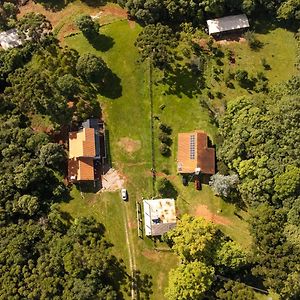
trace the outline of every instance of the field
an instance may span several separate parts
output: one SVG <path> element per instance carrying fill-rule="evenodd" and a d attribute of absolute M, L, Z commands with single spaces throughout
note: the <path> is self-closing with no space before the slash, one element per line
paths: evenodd
<path fill-rule="evenodd" d="M 101 9 L 88 7 L 77 0 L 57 13 L 47 13 L 54 26 L 54 30 L 63 44 L 75 49 L 80 53 L 93 53 L 102 57 L 114 74 L 108 88 L 98 95 L 109 134 L 110 158 L 113 166 L 125 180 L 125 185 L 129 194 L 129 202 L 122 202 L 118 192 L 82 193 L 74 186 L 71 193 L 71 201 L 61 204 L 62 210 L 69 212 L 73 217 L 92 216 L 105 225 L 107 239 L 114 245 L 113 250 L 115 255 L 124 261 L 129 274 L 130 269 L 139 270 L 138 285 L 141 298 L 164 299 L 163 293 L 167 283 L 167 275 L 170 269 L 178 263 L 177 257 L 162 243 L 155 243 L 148 238 L 141 239 L 137 236 L 136 203 L 145 198 L 156 196 L 152 183 L 152 167 L 149 84 L 149 62 L 140 63 L 138 51 L 134 45 L 135 40 L 141 29 L 139 25 L 124 18 L 124 12 L 114 5 L 106 6 L 103 16 L 100 20 L 101 26 L 99 38 L 95 43 L 89 43 L 85 37 L 74 28 L 73 21 L 76 16 L 83 13 L 97 14 Z M 176 173 L 177 133 L 197 129 L 205 130 L 218 147 L 217 129 L 210 116 L 208 110 L 200 105 L 198 96 L 191 92 L 195 87 L 195 78 L 185 73 L 176 74 L 166 82 L 161 83 L 162 74 L 155 70 L 152 77 L 153 87 L 154 138 L 155 162 L 158 177 L 167 177 L 174 185 L 178 193 L 176 203 L 179 216 L 185 213 L 202 216 L 215 222 L 227 234 L 242 245 L 247 250 L 251 245 L 251 239 L 247 226 L 248 213 L 240 210 L 233 204 L 227 203 L 214 195 L 209 186 L 203 185 L 201 191 L 196 191 L 191 182 L 187 188 L 182 185 L 180 177 Z M 258 51 L 251 51 L 246 44 L 235 42 L 220 46 L 224 52 L 229 48 L 233 50 L 237 61 L 235 66 L 229 66 L 225 58 L 222 59 L 224 72 L 231 68 L 235 69 L 240 68 L 245 69 L 252 74 L 262 70 L 261 59 L 265 57 L 272 69 L 264 72 L 272 85 L 286 79 L 294 72 L 295 43 L 291 32 L 279 28 L 257 35 L 264 46 Z M 159 121 L 168 124 L 172 129 L 171 156 L 166 158 L 159 153 L 158 128 Z M 222 102 L 250 92 L 235 85 L 234 89 L 227 88 L 222 81 L 213 81 L 208 76 L 207 83 L 215 94 L 218 90 L 224 94 Z M 129 299 L 130 293 L 124 288 L 124 297 Z M 44 12 L 43 8 L 39 5 L 39 11 Z M 286 43 L 279 42 L 286 39 Z M 215 102 L 221 101 L 215 98 Z"/>

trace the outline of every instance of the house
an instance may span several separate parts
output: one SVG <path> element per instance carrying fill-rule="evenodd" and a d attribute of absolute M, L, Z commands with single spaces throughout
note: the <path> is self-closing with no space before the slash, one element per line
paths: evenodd
<path fill-rule="evenodd" d="M 22 41 L 17 32 L 17 29 L 12 29 L 2 32 L 0 32 L 0 42 L 1 46 L 4 50 L 8 50 L 8 49 L 17 47 L 21 45 L 22 45 Z"/>
<path fill-rule="evenodd" d="M 206 133 L 202 131 L 193 131 L 195 132 L 183 133 L 178 133 L 178 144 L 177 165 L 177 169 L 178 173 L 185 174 L 194 174 L 200 172 L 202 174 L 211 175 L 215 174 L 215 149 L 212 147 L 210 147 L 210 141 Z"/>
<path fill-rule="evenodd" d="M 207 23 L 209 35 L 216 35 L 221 33 L 234 31 L 249 28 L 249 22 L 247 16 L 244 14 L 239 14 L 241 15 L 236 15 L 228 16 L 221 18 L 214 19 L 210 20 L 207 20 Z"/>
<path fill-rule="evenodd" d="M 86 181 L 95 181 L 99 179 L 97 172 L 98 166 L 100 165 L 102 157 L 105 157 L 105 152 L 101 148 L 105 148 L 102 142 L 102 147 L 101 146 L 101 142 L 104 138 L 101 132 L 101 124 L 98 119 L 90 119 L 82 123 L 82 125 L 78 131 L 74 131 L 69 133 L 69 149 L 68 172 L 68 177 L 71 182 Z"/>
<path fill-rule="evenodd" d="M 167 199 L 159 199 L 143 200 L 144 217 L 144 221 L 145 231 L 146 236 L 160 236 L 167 232 L 176 226 L 176 219 L 175 200 L 166 198 Z"/>

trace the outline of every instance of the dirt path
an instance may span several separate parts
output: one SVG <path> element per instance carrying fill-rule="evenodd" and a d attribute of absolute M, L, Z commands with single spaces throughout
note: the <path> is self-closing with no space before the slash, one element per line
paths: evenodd
<path fill-rule="evenodd" d="M 132 234 L 130 230 L 130 226 L 129 212 L 128 214 L 129 209 L 127 203 L 124 203 L 123 215 L 124 225 L 126 237 L 126 241 L 129 257 L 129 262 L 131 273 L 133 280 L 131 284 L 131 299 L 136 299 L 136 291 L 137 287 L 135 284 L 135 272 L 137 268 L 136 267 L 136 260 L 135 258 L 136 256 L 134 244 Z"/>
<path fill-rule="evenodd" d="M 195 214 L 196 216 L 200 216 L 206 219 L 207 220 L 212 222 L 216 224 L 225 225 L 230 225 L 231 223 L 231 221 L 226 218 L 222 216 L 220 216 L 211 212 L 206 205 L 201 205 L 197 206 Z"/>

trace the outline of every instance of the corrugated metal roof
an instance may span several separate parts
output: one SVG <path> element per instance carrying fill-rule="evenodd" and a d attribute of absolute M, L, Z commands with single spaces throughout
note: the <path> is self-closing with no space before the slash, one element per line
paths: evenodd
<path fill-rule="evenodd" d="M 244 13 L 239 15 L 227 16 L 226 17 L 209 20 L 207 20 L 208 29 L 210 34 L 218 33 L 228 31 L 240 29 L 249 27 L 249 22 L 247 17 Z"/>

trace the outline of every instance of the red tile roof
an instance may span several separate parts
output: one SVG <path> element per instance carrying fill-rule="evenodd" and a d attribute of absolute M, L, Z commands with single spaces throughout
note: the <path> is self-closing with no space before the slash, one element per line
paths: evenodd
<path fill-rule="evenodd" d="M 178 153 L 177 157 L 178 167 L 178 173 L 194 173 L 196 168 L 200 168 L 202 173 L 211 175 L 215 173 L 215 149 L 208 146 L 208 137 L 206 133 L 201 131 L 194 131 L 196 132 L 184 133 L 179 133 L 178 138 Z M 191 144 L 191 139 L 195 139 L 195 145 L 194 150 Z"/>

